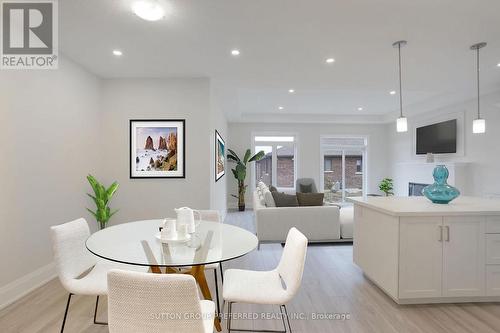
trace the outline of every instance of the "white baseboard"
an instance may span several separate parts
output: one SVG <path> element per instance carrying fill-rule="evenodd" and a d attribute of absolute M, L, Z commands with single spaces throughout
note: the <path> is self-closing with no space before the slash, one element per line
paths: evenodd
<path fill-rule="evenodd" d="M 0 288 L 0 309 L 2 309 L 13 303 L 27 294 L 56 277 L 57 275 L 54 263 L 51 263 L 28 274 L 1 287 Z"/>
<path fill-rule="evenodd" d="M 233 201 L 227 203 L 228 210 L 229 209 L 233 210 L 238 209 L 238 203 L 236 202 L 231 202 Z M 246 203 L 245 205 L 247 209 L 253 209 L 253 207 L 252 203 Z"/>

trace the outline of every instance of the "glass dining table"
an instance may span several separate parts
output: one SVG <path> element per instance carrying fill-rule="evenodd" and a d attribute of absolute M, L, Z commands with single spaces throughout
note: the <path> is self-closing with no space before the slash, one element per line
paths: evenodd
<path fill-rule="evenodd" d="M 191 274 L 196 280 L 205 299 L 212 300 L 212 296 L 205 277 L 205 265 L 227 261 L 246 255 L 257 247 L 258 239 L 253 233 L 239 227 L 221 223 L 205 221 L 200 222 L 190 240 L 184 243 L 162 243 L 157 237 L 163 220 L 146 220 L 126 223 L 106 228 L 91 235 L 86 242 L 87 249 L 96 256 L 107 260 L 132 265 L 145 266 L 150 267 L 152 273 L 176 273 Z M 220 321 L 216 316 L 215 325 L 217 331 L 221 331 Z"/>

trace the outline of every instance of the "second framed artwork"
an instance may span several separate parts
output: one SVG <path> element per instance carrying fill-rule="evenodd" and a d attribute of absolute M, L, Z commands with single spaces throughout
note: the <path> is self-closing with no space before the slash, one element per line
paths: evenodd
<path fill-rule="evenodd" d="M 171 119 L 169 120 L 130 120 L 130 178 L 185 178 L 185 119 Z"/>
<path fill-rule="evenodd" d="M 217 181 L 225 175 L 225 161 L 226 163 L 225 156 L 225 142 L 216 129 L 215 132 L 215 181 Z"/>

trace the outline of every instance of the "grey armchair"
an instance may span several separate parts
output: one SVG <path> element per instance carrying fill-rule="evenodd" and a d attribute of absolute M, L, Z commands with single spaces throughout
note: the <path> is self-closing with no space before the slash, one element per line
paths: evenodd
<path fill-rule="evenodd" d="M 301 192 L 301 185 L 303 186 L 307 186 L 311 185 L 311 193 L 318 193 L 315 183 L 314 179 L 310 178 L 300 178 L 296 180 L 296 190 L 297 192 Z"/>

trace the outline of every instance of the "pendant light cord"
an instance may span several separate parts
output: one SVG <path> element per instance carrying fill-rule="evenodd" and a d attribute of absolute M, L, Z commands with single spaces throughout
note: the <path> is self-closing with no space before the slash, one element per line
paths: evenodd
<path fill-rule="evenodd" d="M 480 50 L 481 49 L 477 48 L 477 89 L 477 105 L 478 119 L 480 119 Z"/>
<path fill-rule="evenodd" d="M 403 111 L 402 92 L 402 69 L 401 50 L 401 43 L 399 43 L 398 46 L 399 64 L 399 91 L 400 109 L 400 116 L 402 119 L 403 115 Z"/>

